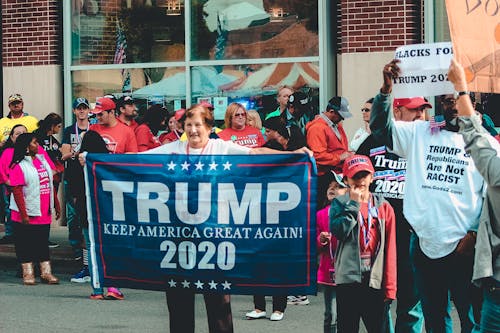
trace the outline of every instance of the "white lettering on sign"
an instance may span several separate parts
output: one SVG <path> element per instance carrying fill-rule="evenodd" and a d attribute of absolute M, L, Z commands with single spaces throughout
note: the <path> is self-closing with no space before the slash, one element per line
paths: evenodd
<path fill-rule="evenodd" d="M 113 221 L 126 221 L 125 202 L 125 194 L 135 196 L 138 216 L 138 222 L 150 223 L 152 211 L 156 214 L 160 223 L 171 223 L 171 210 L 167 204 L 173 191 L 174 194 L 173 203 L 176 216 L 182 222 L 189 225 L 197 225 L 205 222 L 210 218 L 212 207 L 212 183 L 199 183 L 196 191 L 189 191 L 188 183 L 180 182 L 174 184 L 174 191 L 170 190 L 166 184 L 154 182 L 138 182 L 102 180 L 103 191 L 111 193 L 112 213 Z M 263 219 L 265 224 L 279 224 L 280 213 L 295 209 L 301 201 L 301 190 L 296 184 L 289 182 L 279 182 L 275 183 L 268 183 L 266 188 L 260 183 L 248 183 L 243 190 L 236 190 L 233 183 L 223 183 L 217 184 L 217 215 L 219 224 L 230 224 L 231 218 L 235 225 L 243 225 L 248 217 L 248 223 L 255 225 L 261 224 Z M 196 199 L 197 205 L 195 213 L 189 211 L 188 202 Z M 267 193 L 264 206 L 266 218 L 262 219 L 263 212 L 262 201 L 263 193 Z M 239 201 L 237 192 L 241 192 Z M 197 193 L 197 198 L 190 197 Z"/>

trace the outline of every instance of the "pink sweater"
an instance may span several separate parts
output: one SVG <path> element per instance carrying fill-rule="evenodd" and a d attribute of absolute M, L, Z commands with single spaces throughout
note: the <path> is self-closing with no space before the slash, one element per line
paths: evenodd
<path fill-rule="evenodd" d="M 330 245 L 330 241 L 326 244 L 321 244 L 320 239 L 320 232 L 329 232 L 329 214 L 330 204 L 328 206 L 324 208 L 317 212 L 316 222 L 317 240 L 317 245 L 318 253 L 320 256 L 320 261 L 318 270 L 317 275 L 317 283 L 321 284 L 330 285 L 336 285 L 331 282 L 330 273 L 330 269 L 333 268 L 334 263 L 334 259 L 331 258 L 330 248 L 335 251 L 337 246 L 337 240 L 332 234 L 331 243 L 331 248 Z"/>

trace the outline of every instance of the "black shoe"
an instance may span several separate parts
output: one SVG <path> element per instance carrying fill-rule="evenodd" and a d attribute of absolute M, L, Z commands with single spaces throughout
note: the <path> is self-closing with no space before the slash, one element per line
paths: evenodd
<path fill-rule="evenodd" d="M 53 242 L 49 240 L 48 243 L 49 248 L 56 248 L 60 246 L 58 243 Z"/>
<path fill-rule="evenodd" d="M 10 235 L 8 235 L 4 236 L 4 237 L 0 239 L 0 245 L 13 244 L 14 244 L 14 237 Z"/>

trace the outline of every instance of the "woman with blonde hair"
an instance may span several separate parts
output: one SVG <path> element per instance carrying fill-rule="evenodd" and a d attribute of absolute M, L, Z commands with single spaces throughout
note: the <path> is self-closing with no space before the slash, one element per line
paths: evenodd
<path fill-rule="evenodd" d="M 239 145 L 251 148 L 261 147 L 265 142 L 265 141 L 260 130 L 252 126 L 247 125 L 248 116 L 245 107 L 239 103 L 232 103 L 227 107 L 224 122 L 225 120 L 225 129 L 218 134 L 221 139 L 225 141 L 231 141 Z"/>
<path fill-rule="evenodd" d="M 252 126 L 260 130 L 262 130 L 262 122 L 261 118 L 259 114 L 256 110 L 248 110 L 247 113 L 247 125 Z"/>

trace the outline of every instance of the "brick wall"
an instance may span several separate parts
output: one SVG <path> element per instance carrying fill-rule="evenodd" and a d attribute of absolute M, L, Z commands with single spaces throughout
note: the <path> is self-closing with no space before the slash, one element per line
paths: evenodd
<path fill-rule="evenodd" d="M 61 29 L 59 28 L 60 16 L 60 1 L 52 0 L 39 0 L 35 1 L 19 0 L 2 0 L 2 19 L 3 31 L 2 40 L 3 44 L 2 49 L 2 59 L 4 67 L 61 64 L 61 50 L 60 46 L 61 40 Z"/>
<path fill-rule="evenodd" d="M 340 25 L 339 38 L 340 45 L 339 49 L 339 53 L 369 52 L 394 51 L 395 48 L 402 45 L 420 43 L 423 41 L 422 28 L 422 16 L 423 0 L 416 1 L 402 0 L 340 0 Z"/>

